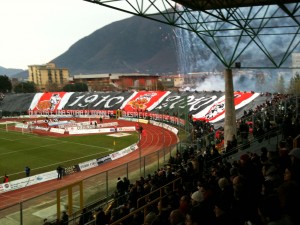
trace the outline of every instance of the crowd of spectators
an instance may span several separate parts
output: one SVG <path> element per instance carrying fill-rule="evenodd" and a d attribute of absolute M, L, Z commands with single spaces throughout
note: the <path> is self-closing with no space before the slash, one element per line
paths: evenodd
<path fill-rule="evenodd" d="M 258 142 L 262 142 L 265 138 L 269 138 L 274 135 L 276 130 L 280 130 L 283 139 L 287 140 L 295 138 L 300 132 L 300 121 L 298 115 L 296 98 L 292 96 L 284 94 L 274 94 L 266 93 L 264 94 L 267 100 L 263 103 L 254 107 L 244 111 L 242 116 L 237 121 L 237 136 L 234 135 L 231 140 L 227 140 L 227 143 L 224 143 L 224 128 L 221 126 L 217 128 L 208 122 L 200 120 L 194 121 L 190 119 L 193 128 L 191 134 L 191 140 L 195 145 L 197 149 L 203 149 L 204 146 L 209 151 L 215 147 L 220 151 L 225 147 L 229 146 L 228 149 L 223 149 L 229 151 L 236 147 L 239 141 L 245 148 L 249 147 L 251 139 L 258 139 Z"/>
<path fill-rule="evenodd" d="M 300 148 L 290 149 L 282 149 L 279 145 L 277 149 L 268 150 L 263 146 L 260 155 L 253 153 L 245 153 L 240 156 L 239 160 L 231 162 L 224 160 L 215 160 L 211 163 L 210 170 L 206 172 L 201 171 L 200 165 L 203 161 L 202 157 L 190 154 L 186 164 L 182 164 L 183 155 L 179 153 L 170 159 L 169 163 L 164 167 L 158 170 L 153 174 L 132 183 L 126 178 L 118 180 L 117 185 L 116 197 L 118 204 L 105 214 L 101 209 L 96 214 L 95 224 L 110 224 L 137 209 L 137 199 L 163 186 L 164 197 L 158 203 L 150 204 L 147 208 L 146 215 L 141 211 L 123 221 L 121 225 L 158 225 L 162 224 L 169 225 L 189 224 L 198 225 L 202 224 L 209 225 L 243 225 L 247 224 L 262 225 L 272 224 L 285 225 L 293 225 L 300 224 L 300 218 L 297 213 L 300 205 Z M 178 177 L 182 177 L 182 183 L 174 189 L 167 184 Z M 156 193 L 148 197 L 143 205 L 159 197 Z"/>
<path fill-rule="evenodd" d="M 135 212 L 132 216 L 124 220 L 119 224 L 126 225 L 218 225 L 243 225 L 247 224 L 260 225 L 300 225 L 300 218 L 297 214 L 300 204 L 300 148 L 293 148 L 292 140 L 300 133 L 295 103 L 285 95 L 276 95 L 265 103 L 244 113 L 243 117 L 238 122 L 238 137 L 234 136 L 227 145 L 243 152 L 238 160 L 230 162 L 216 147 L 216 131 L 211 124 L 201 121 L 193 122 L 192 143 L 181 152 L 177 152 L 164 167 L 147 176 L 133 182 L 126 178 L 118 178 L 115 195 L 116 205 L 106 212 L 101 208 L 97 209 L 94 216 L 84 216 L 89 212 L 83 211 L 78 224 L 84 224 L 94 219 L 94 224 L 110 224 L 129 214 Z M 261 144 L 260 155 L 237 147 L 250 137 L 243 132 L 250 132 L 245 123 L 251 120 L 253 126 L 252 137 L 260 138 L 262 134 L 268 134 L 275 126 L 282 131 L 282 138 L 276 149 L 268 149 Z M 137 204 L 137 200 L 141 197 L 152 192 L 163 186 L 164 197 L 156 203 L 147 205 L 145 215 L 143 210 L 136 212 L 135 210 L 142 206 Z M 159 197 L 158 193 L 154 193 L 145 199 L 143 206 Z M 174 189 L 168 183 L 180 177 L 183 182 Z M 271 136 L 264 135 L 260 141 Z M 218 136 L 222 140 L 222 131 Z"/>

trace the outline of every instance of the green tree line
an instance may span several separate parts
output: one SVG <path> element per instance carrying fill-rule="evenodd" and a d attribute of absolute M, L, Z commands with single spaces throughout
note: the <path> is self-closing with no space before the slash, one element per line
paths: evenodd
<path fill-rule="evenodd" d="M 13 84 L 11 80 L 8 76 L 4 75 L 0 75 L 0 93 L 34 93 L 39 91 L 36 86 L 34 82 L 28 82 L 30 81 L 22 82 L 17 82 Z M 288 87 L 285 86 L 286 83 L 283 75 L 279 75 L 277 80 L 274 83 L 274 88 L 273 92 L 291 94 L 296 95 L 300 95 L 300 73 L 296 73 L 290 80 Z M 60 89 L 57 84 L 48 85 L 47 90 L 53 92 L 57 91 L 74 92 L 83 92 L 88 91 L 88 86 L 84 83 L 76 83 L 72 84 L 67 84 Z M 261 85 L 263 85 L 264 81 L 263 79 L 260 79 Z M 160 87 L 159 90 L 165 90 L 165 87 Z"/>

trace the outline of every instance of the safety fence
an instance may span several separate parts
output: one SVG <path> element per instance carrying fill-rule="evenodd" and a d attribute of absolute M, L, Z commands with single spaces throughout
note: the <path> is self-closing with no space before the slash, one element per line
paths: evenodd
<path fill-rule="evenodd" d="M 43 224 L 43 221 L 46 217 L 50 222 L 60 218 L 63 211 L 65 211 L 74 218 L 77 218 L 81 212 L 82 208 L 101 202 L 107 203 L 108 200 L 112 198 L 116 189 L 116 184 L 118 177 L 126 177 L 133 181 L 139 180 L 141 176 L 145 177 L 149 174 L 152 174 L 159 169 L 165 166 L 169 162 L 170 157 L 174 157 L 176 153 L 182 149 L 179 143 L 174 145 L 167 147 L 122 165 L 93 176 L 86 178 L 81 181 L 64 187 L 60 189 L 43 194 L 30 199 L 19 202 L 19 203 L 0 210 L 0 224 L 19 225 Z M 77 220 L 73 220 L 75 225 Z M 12 199 L 6 199 L 8 202 Z"/>

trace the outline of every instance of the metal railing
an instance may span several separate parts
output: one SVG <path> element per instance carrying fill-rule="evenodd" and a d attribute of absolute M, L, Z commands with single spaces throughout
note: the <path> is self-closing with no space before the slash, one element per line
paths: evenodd
<path fill-rule="evenodd" d="M 169 161 L 170 157 L 175 156 L 176 153 L 181 150 L 180 143 L 174 144 L 176 145 L 169 146 L 147 155 L 141 158 L 141 170 L 140 167 L 140 160 L 139 158 L 117 167 L 87 178 L 82 180 L 83 190 L 83 203 L 84 207 L 97 204 L 96 202 L 108 203 L 108 200 L 111 199 L 116 189 L 116 182 L 118 177 L 125 177 L 130 178 L 131 181 L 139 180 L 141 176 L 146 176 L 161 168 Z M 47 218 L 49 222 L 60 218 L 61 212 L 57 212 L 57 190 L 55 190 L 18 203 L 7 207 L 0 210 L 0 224 L 11 224 L 19 225 L 43 224 L 43 219 Z M 59 202 L 61 203 L 60 207 L 61 211 L 67 211 L 71 206 L 74 213 L 69 217 L 70 221 L 69 225 L 76 224 L 82 209 L 80 206 L 80 193 L 77 187 L 72 187 L 71 197 L 69 191 L 61 191 Z M 70 199 L 72 199 L 72 204 L 70 204 Z M 8 203 L 11 199 L 7 199 Z"/>
<path fill-rule="evenodd" d="M 119 224 L 125 220 L 129 218 L 134 216 L 135 214 L 139 212 L 144 211 L 143 216 L 144 214 L 144 222 L 145 220 L 147 207 L 148 207 L 159 201 L 166 196 L 163 195 L 163 191 L 165 187 L 170 186 L 172 186 L 174 191 L 176 190 L 176 186 L 178 182 L 182 183 L 182 178 L 178 178 L 173 181 L 157 189 L 142 197 L 137 200 L 137 209 L 131 212 L 127 215 L 110 224 L 111 225 L 115 225 Z M 158 192 L 159 192 L 159 196 L 156 198 L 150 201 L 145 201 L 149 196 L 153 195 Z M 140 205 L 141 201 L 142 201 L 146 202 L 144 205 Z"/>

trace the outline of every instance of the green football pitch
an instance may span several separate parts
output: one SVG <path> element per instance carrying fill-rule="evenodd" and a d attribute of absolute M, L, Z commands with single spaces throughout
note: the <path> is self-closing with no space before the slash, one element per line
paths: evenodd
<path fill-rule="evenodd" d="M 6 130 L 6 125 L 0 125 L 0 177 L 6 174 L 10 177 L 10 180 L 22 178 L 25 176 L 24 168 L 28 165 L 31 169 L 31 175 L 54 170 L 60 165 L 64 167 L 75 165 L 79 163 L 109 155 L 111 153 L 125 148 L 138 141 L 138 134 L 135 132 L 131 132 L 129 136 L 116 137 L 110 136 L 107 134 L 98 134 L 78 136 L 67 136 L 61 137 L 41 136 L 36 134 Z"/>

